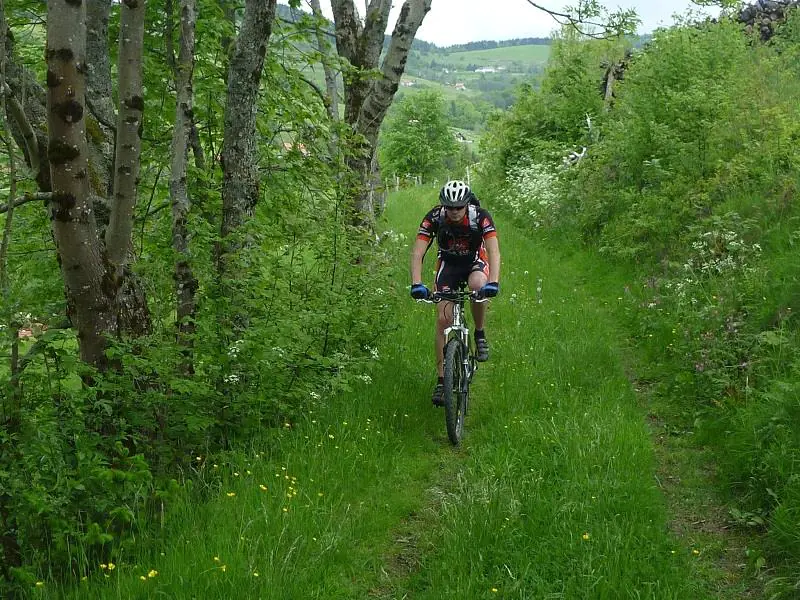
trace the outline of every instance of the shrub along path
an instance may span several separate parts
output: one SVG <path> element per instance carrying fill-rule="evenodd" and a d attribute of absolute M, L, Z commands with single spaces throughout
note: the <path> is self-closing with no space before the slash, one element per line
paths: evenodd
<path fill-rule="evenodd" d="M 434 200 L 433 191 L 421 199 L 406 193 L 393 195 L 388 208 L 389 226 L 406 237 L 394 243 L 398 266 L 394 280 L 377 282 L 396 309 L 398 331 L 382 340 L 372 378 L 342 397 L 324 398 L 304 417 L 226 462 L 200 457 L 200 475 L 216 492 L 203 504 L 183 503 L 168 511 L 162 537 L 142 544 L 156 549 L 125 556 L 73 590 L 37 589 L 39 597 L 248 599 L 373 598 L 455 599 L 510 598 L 616 599 L 625 598 L 689 599 L 731 597 L 734 589 L 720 590 L 702 547 L 694 547 L 671 533 L 665 497 L 658 486 L 656 458 L 645 415 L 622 366 L 624 338 L 617 332 L 608 307 L 618 296 L 612 284 L 607 299 L 593 297 L 585 283 L 593 277 L 592 264 L 576 254 L 566 260 L 549 253 L 504 219 L 498 218 L 504 269 L 500 296 L 491 304 L 488 329 L 493 355 L 477 374 L 464 447 L 453 450 L 446 440 L 443 413 L 431 406 L 433 309 L 410 301 L 406 293 L 408 253 L 420 217 Z"/>

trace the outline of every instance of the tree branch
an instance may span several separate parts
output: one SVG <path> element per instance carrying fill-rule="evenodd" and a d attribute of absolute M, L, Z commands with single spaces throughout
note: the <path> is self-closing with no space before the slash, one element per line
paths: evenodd
<path fill-rule="evenodd" d="M 52 193 L 48 192 L 40 192 L 38 193 L 28 193 L 15 199 L 11 203 L 14 208 L 25 204 L 31 202 L 39 200 L 45 202 L 49 201 L 52 197 Z M 7 212 L 9 206 L 7 205 L 0 205 L 0 214 Z"/>
<path fill-rule="evenodd" d="M 286 65 L 281 62 L 279 65 L 287 75 L 293 75 L 297 77 L 302 81 L 308 85 L 320 98 L 324 106 L 328 107 L 328 102 L 326 98 L 325 93 L 316 83 L 310 80 L 303 75 L 298 71 L 291 73 L 289 69 Z"/>
<path fill-rule="evenodd" d="M 40 160 L 39 147 L 36 135 L 25 113 L 24 109 L 15 96 L 8 84 L 4 80 L 3 85 L 3 91 L 5 95 L 9 112 L 12 117 L 19 128 L 25 144 L 30 163 L 30 167 L 36 177 L 40 168 Z"/>
<path fill-rule="evenodd" d="M 597 15 L 597 9 L 591 5 L 587 5 L 583 0 L 579 0 L 577 15 L 555 11 L 544 7 L 531 0 L 526 0 L 531 6 L 548 14 L 561 26 L 570 26 L 581 35 L 597 39 L 607 39 L 617 37 L 623 32 L 632 30 L 640 22 L 634 10 L 621 10 L 610 15 L 608 22 L 603 23 L 588 20 L 582 13 L 584 7 L 589 9 L 590 14 Z M 602 33 L 596 33 L 582 28 L 581 26 L 598 27 L 602 29 Z"/>

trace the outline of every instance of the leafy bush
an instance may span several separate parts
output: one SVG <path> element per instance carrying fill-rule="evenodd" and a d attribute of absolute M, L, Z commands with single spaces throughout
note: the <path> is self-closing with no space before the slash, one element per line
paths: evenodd
<path fill-rule="evenodd" d="M 800 380 L 800 327 L 794 315 L 800 300 L 800 284 L 797 280 L 797 222 L 800 212 L 793 201 L 799 184 L 800 73 L 797 69 L 799 18 L 796 12 L 769 47 L 746 36 L 739 25 L 728 21 L 660 30 L 646 47 L 633 55 L 607 114 L 592 114 L 599 137 L 588 140 L 589 154 L 578 164 L 551 180 L 544 164 L 556 164 L 557 153 L 584 141 L 566 124 L 597 107 L 598 92 L 581 73 L 590 42 L 575 40 L 548 71 L 541 90 L 523 89 L 510 115 L 493 120 L 485 138 L 492 157 L 481 167 L 482 185 L 499 187 L 504 208 L 546 231 L 569 229 L 614 263 L 635 269 L 639 282 L 627 288 L 622 311 L 643 358 L 637 376 L 652 382 L 654 391 L 671 404 L 685 427 L 697 428 L 698 438 L 716 449 L 721 482 L 730 493 L 732 522 L 766 531 L 773 557 L 796 562 L 800 557 L 800 483 L 800 413 L 797 402 Z M 775 598 L 796 586 L 796 579 L 774 580 Z"/>

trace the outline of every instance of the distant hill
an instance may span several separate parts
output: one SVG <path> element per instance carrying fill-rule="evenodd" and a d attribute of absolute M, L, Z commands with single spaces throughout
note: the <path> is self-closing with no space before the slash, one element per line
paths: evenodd
<path fill-rule="evenodd" d="M 421 51 L 443 51 L 454 52 L 492 49 L 510 46 L 535 45 L 549 45 L 553 42 L 551 38 L 518 38 L 514 39 L 498 41 L 490 40 L 479 41 L 441 47 L 433 43 L 418 39 L 414 40 L 412 48 Z"/>
<path fill-rule="evenodd" d="M 414 39 L 397 99 L 420 90 L 435 89 L 444 96 L 452 126 L 464 132 L 470 140 L 482 129 L 488 115 L 494 110 L 507 108 L 513 103 L 516 87 L 525 82 L 536 82 L 542 73 L 549 57 L 551 38 L 519 38 L 504 41 L 485 40 L 443 47 L 418 39 Z M 278 3 L 277 10 L 278 18 L 293 23 L 311 14 Z M 323 82 L 321 69 L 313 69 L 312 78 L 319 83 Z M 384 49 L 388 48 L 390 36 L 385 36 Z M 329 21 L 328 30 L 332 35 L 335 27 Z"/>

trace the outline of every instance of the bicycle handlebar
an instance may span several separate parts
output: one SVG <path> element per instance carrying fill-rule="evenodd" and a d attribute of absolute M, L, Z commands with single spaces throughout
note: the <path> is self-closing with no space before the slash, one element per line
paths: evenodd
<path fill-rule="evenodd" d="M 416 302 L 432 303 L 434 304 L 445 301 L 454 302 L 469 300 L 473 302 L 481 303 L 489 301 L 490 298 L 483 296 L 478 291 L 468 291 L 458 290 L 460 291 L 442 292 L 434 292 L 430 299 L 420 299 Z"/>

